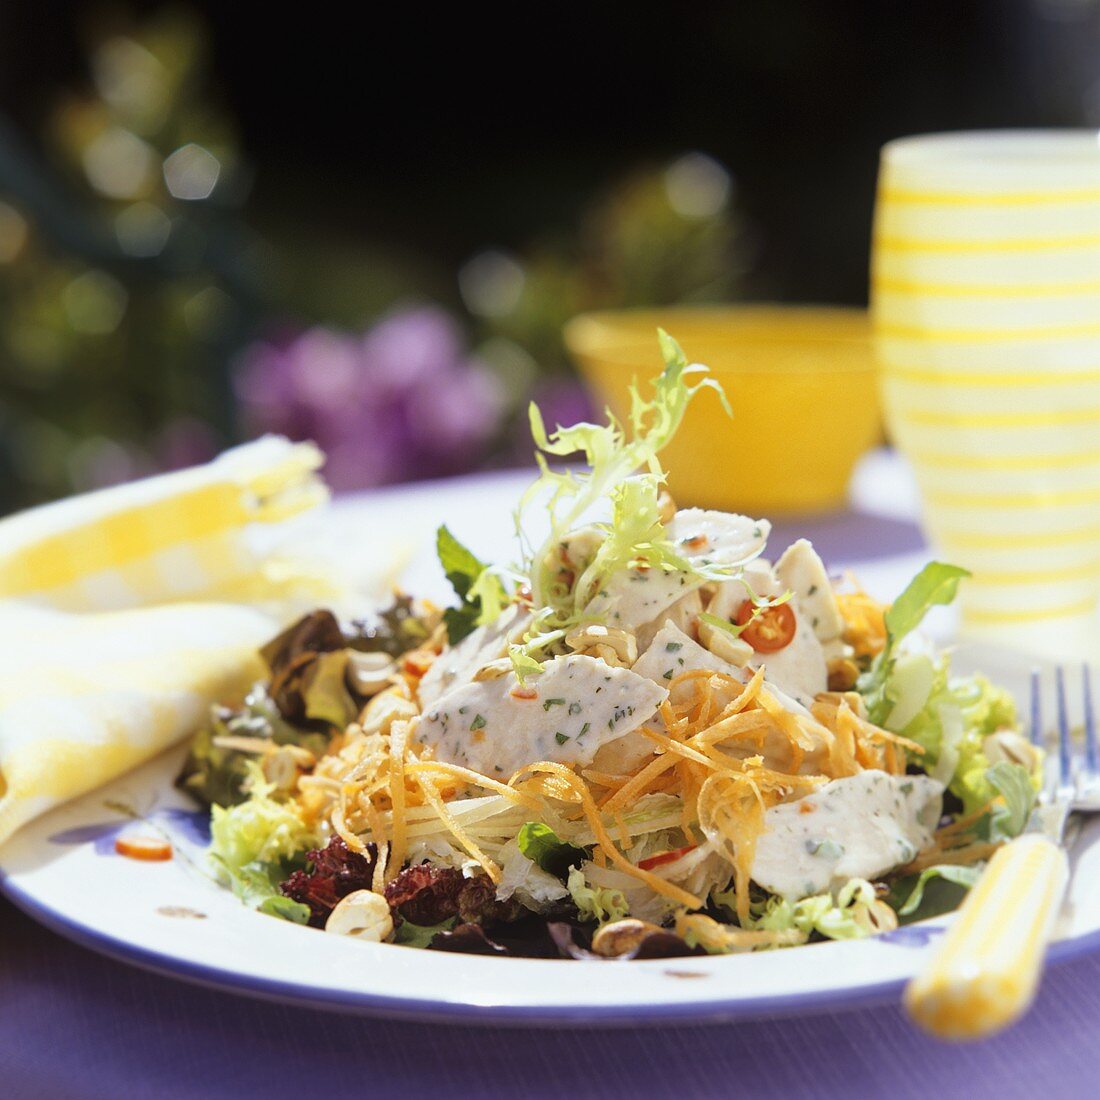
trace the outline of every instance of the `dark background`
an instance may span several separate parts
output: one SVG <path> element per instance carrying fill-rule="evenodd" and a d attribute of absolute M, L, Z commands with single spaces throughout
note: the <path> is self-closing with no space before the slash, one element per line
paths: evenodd
<path fill-rule="evenodd" d="M 256 171 L 250 210 L 261 223 L 297 214 L 312 231 L 428 250 L 453 267 L 487 242 L 510 247 L 569 222 L 587 197 L 620 171 L 692 148 L 703 149 L 733 169 L 740 207 L 757 235 L 759 252 L 748 290 L 756 297 L 845 302 L 863 302 L 877 149 L 892 136 L 944 129 L 1095 124 L 1100 114 L 1100 9 L 1090 0 L 861 0 L 655 5 L 537 4 L 487 16 L 471 5 L 248 5 L 202 0 L 191 4 L 209 24 L 212 76 Z M 0 12 L 0 94 L 20 126 L 31 136 L 55 88 L 80 77 L 86 29 L 110 8 L 53 0 L 7 0 Z M 123 10 L 139 14 L 164 5 L 130 4 Z"/>
<path fill-rule="evenodd" d="M 341 491 L 529 460 L 525 405 L 534 398 L 550 421 L 573 422 L 593 413 L 560 335 L 570 317 L 587 310 L 757 300 L 864 305 L 877 160 L 883 142 L 912 133 L 979 128 L 1086 126 L 1100 124 L 1100 0 L 778 0 L 750 3 L 528 5 L 489 13 L 474 5 L 249 5 L 216 1 L 4 0 L 0 5 L 0 511 L 207 460 L 223 447 L 268 431 L 317 441 L 330 457 L 326 476 Z M 171 156 L 194 149 L 220 167 L 212 192 L 176 195 L 168 181 Z M 719 204 L 702 213 L 678 205 L 671 182 L 679 165 L 700 165 L 720 182 Z M 158 244 L 133 246 L 133 226 L 157 224 Z M 490 270 L 489 299 L 470 293 L 472 272 Z"/>

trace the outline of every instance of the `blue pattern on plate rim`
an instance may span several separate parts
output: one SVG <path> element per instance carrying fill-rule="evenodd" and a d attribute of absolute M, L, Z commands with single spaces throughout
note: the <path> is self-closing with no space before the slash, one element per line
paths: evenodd
<path fill-rule="evenodd" d="M 882 934 L 877 937 L 880 941 L 903 947 L 920 948 L 926 947 L 933 938 L 943 933 L 945 929 L 939 926 L 904 926 Z"/>
<path fill-rule="evenodd" d="M 158 830 L 183 839 L 196 846 L 205 847 L 210 844 L 210 821 L 208 812 L 180 807 L 155 807 L 143 815 L 120 803 L 106 803 L 108 809 L 124 814 L 120 819 L 74 827 L 49 835 L 48 842 L 59 845 L 75 845 L 91 843 L 97 855 L 115 855 L 115 840 L 129 826 L 136 822 L 148 823 Z"/>

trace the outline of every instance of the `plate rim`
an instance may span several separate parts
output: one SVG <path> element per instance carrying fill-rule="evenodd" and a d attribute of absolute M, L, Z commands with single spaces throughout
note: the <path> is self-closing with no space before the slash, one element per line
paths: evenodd
<path fill-rule="evenodd" d="M 349 990 L 331 990 L 234 971 L 133 944 L 47 906 L 13 882 L 10 873 L 0 868 L 0 892 L 29 918 L 70 941 L 116 961 L 205 988 L 274 1002 L 323 1010 L 409 1021 L 485 1026 L 550 1024 L 561 1028 L 578 1025 L 647 1026 L 689 1021 L 718 1023 L 762 1019 L 830 1011 L 849 1011 L 899 999 L 908 979 L 894 979 L 852 988 L 702 1002 L 602 1005 L 489 1005 L 458 1001 L 439 1001 Z M 1100 951 L 1100 929 L 1048 945 L 1043 968 Z M 650 960 L 667 965 L 670 960 Z"/>
<path fill-rule="evenodd" d="M 490 1005 L 389 995 L 351 990 L 329 989 L 265 977 L 199 962 L 129 942 L 46 905 L 12 881 L 12 875 L 0 867 L 0 893 L 33 921 L 78 945 L 105 956 L 154 973 L 208 988 L 286 1004 L 306 1005 L 323 1010 L 414 1021 L 497 1026 L 509 1023 L 518 1026 L 541 1024 L 572 1025 L 643 1026 L 674 1022 L 702 1021 L 723 1022 L 863 1007 L 890 1000 L 904 988 L 904 978 L 851 988 L 702 1002 L 601 1005 Z M 633 965 L 666 965 L 677 960 L 636 961 Z M 575 960 L 545 960 L 554 964 L 579 965 Z M 1100 948 L 1100 930 L 1095 934 Z"/>

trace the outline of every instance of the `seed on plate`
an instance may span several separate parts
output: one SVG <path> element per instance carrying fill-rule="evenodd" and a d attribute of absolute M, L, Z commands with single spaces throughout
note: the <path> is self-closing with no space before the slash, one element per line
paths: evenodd
<path fill-rule="evenodd" d="M 172 859 L 172 847 L 167 841 L 160 838 L 137 835 L 122 835 L 115 840 L 115 849 L 117 853 L 129 858 L 144 861 L 165 861 Z"/>

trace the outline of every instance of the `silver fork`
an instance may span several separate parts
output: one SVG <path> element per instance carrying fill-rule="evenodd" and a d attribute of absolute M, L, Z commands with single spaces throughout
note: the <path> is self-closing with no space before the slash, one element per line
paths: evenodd
<path fill-rule="evenodd" d="M 915 1020 L 927 1030 L 944 1039 L 981 1039 L 1011 1024 L 1027 1010 L 1035 996 L 1045 951 L 1062 905 L 1070 871 L 1065 849 L 1068 820 L 1076 823 L 1081 815 L 1100 810 L 1100 765 L 1090 668 L 1083 666 L 1084 754 L 1074 752 L 1063 668 L 1055 669 L 1057 744 L 1046 758 L 1040 804 L 1026 832 L 997 850 L 981 878 L 969 894 L 930 961 L 905 990 L 905 1005 Z M 1041 679 L 1037 671 L 1031 675 L 1030 736 L 1032 743 L 1045 749 Z"/>
<path fill-rule="evenodd" d="M 1067 820 L 1072 812 L 1084 814 L 1100 811 L 1100 754 L 1092 695 L 1092 675 L 1088 663 L 1082 665 L 1082 700 L 1084 739 L 1083 753 L 1077 754 L 1074 749 L 1066 696 L 1065 671 L 1061 665 L 1055 671 L 1057 734 L 1056 752 L 1049 751 L 1044 771 L 1044 784 L 1040 797 L 1043 813 L 1043 826 L 1060 844 L 1065 842 Z M 1045 750 L 1049 748 L 1043 721 L 1042 686 L 1039 670 L 1032 670 L 1030 684 L 1030 740 L 1036 746 Z"/>

